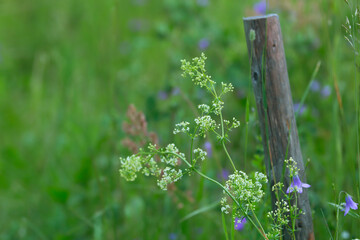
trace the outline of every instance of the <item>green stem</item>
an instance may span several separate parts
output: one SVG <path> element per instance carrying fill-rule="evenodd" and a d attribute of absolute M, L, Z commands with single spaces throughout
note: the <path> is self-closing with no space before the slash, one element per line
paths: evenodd
<path fill-rule="evenodd" d="M 262 226 L 255 214 L 252 208 L 251 209 L 251 210 L 255 219 L 260 227 L 263 233 L 263 236 L 267 239 L 268 239 Z"/>
<path fill-rule="evenodd" d="M 295 233 L 295 229 L 296 217 L 296 212 L 295 213 L 295 214 L 291 213 L 292 217 L 292 231 L 293 239 L 296 240 Z M 297 206 L 297 195 L 295 191 L 295 208 L 296 206 L 295 211 L 296 211 Z"/>
<path fill-rule="evenodd" d="M 227 240 L 229 240 L 228 233 L 226 225 L 225 217 L 223 211 L 222 213 L 222 220 L 223 228 L 226 239 Z"/>
<path fill-rule="evenodd" d="M 222 145 L 225 152 L 227 156 L 230 161 L 230 164 L 231 162 L 233 169 L 234 167 L 234 171 L 236 171 L 237 170 L 232 160 L 232 159 L 229 154 L 225 145 L 224 141 L 222 139 Z"/>
<path fill-rule="evenodd" d="M 191 136 L 191 140 L 190 151 L 190 159 L 192 164 L 194 164 L 193 161 L 193 156 L 192 158 L 193 150 L 193 145 L 196 133 L 198 129 L 198 127 L 197 125 L 194 131 L 194 135 Z"/>
<path fill-rule="evenodd" d="M 340 239 L 338 238 L 338 234 L 339 230 L 338 232 L 339 222 L 339 214 L 340 208 L 339 210 L 340 202 L 340 197 L 343 192 L 344 191 L 340 191 L 338 198 L 338 204 L 336 218 L 336 227 L 335 234 L 335 238 L 336 240 Z"/>

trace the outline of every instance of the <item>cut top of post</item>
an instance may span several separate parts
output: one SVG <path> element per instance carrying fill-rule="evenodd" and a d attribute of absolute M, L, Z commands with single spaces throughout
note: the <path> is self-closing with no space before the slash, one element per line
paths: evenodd
<path fill-rule="evenodd" d="M 277 14 L 266 14 L 268 15 L 257 16 L 247 17 L 243 18 L 243 21 L 250 21 L 263 19 L 267 19 L 273 17 L 279 18 Z"/>

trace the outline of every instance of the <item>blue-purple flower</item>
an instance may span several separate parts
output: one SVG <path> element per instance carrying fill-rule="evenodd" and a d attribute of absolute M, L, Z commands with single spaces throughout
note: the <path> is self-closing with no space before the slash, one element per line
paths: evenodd
<path fill-rule="evenodd" d="M 166 100 L 168 97 L 168 93 L 164 91 L 159 91 L 157 96 L 159 96 L 157 97 L 161 100 Z"/>
<path fill-rule="evenodd" d="M 204 50 L 208 48 L 210 44 L 210 42 L 207 38 L 203 38 L 199 40 L 198 45 L 198 46 L 200 50 Z"/>
<path fill-rule="evenodd" d="M 225 180 L 228 180 L 229 178 L 230 172 L 226 169 L 222 169 L 221 173 L 221 177 Z"/>
<path fill-rule="evenodd" d="M 345 199 L 345 208 L 343 209 L 344 213 L 345 211 L 344 216 L 350 211 L 350 208 L 354 210 L 358 209 L 358 203 L 354 202 L 351 197 L 350 195 L 347 195 Z"/>
<path fill-rule="evenodd" d="M 322 88 L 321 93 L 322 97 L 326 98 L 327 97 L 331 94 L 331 87 L 328 85 L 326 85 Z"/>
<path fill-rule="evenodd" d="M 179 236 L 175 233 L 170 233 L 169 236 L 169 240 L 176 240 L 178 237 Z"/>
<path fill-rule="evenodd" d="M 207 157 L 210 157 L 208 158 L 212 157 L 212 144 L 208 141 L 207 140 L 204 144 L 204 147 L 207 154 Z"/>
<path fill-rule="evenodd" d="M 266 13 L 266 0 L 263 0 L 255 4 L 253 8 L 256 13 L 261 15 L 265 15 Z"/>
<path fill-rule="evenodd" d="M 174 96 L 178 95 L 180 92 L 181 91 L 179 87 L 175 87 L 174 89 L 173 87 L 171 94 Z"/>
<path fill-rule="evenodd" d="M 318 92 L 319 91 L 321 87 L 320 83 L 316 80 L 314 80 L 310 85 L 310 90 L 314 92 Z"/>
<path fill-rule="evenodd" d="M 300 193 L 304 192 L 303 191 L 302 187 L 303 188 L 309 188 L 310 186 L 310 185 L 306 183 L 302 183 L 298 175 L 297 175 L 293 177 L 293 181 L 292 181 L 290 186 L 288 188 L 286 192 L 288 194 L 294 191 L 294 190 Z"/>
<path fill-rule="evenodd" d="M 209 2 L 209 0 L 197 0 L 197 4 L 202 7 L 204 7 L 208 6 Z"/>
<path fill-rule="evenodd" d="M 300 103 L 296 103 L 294 104 L 294 108 L 295 114 L 297 111 L 300 116 L 303 115 L 303 114 L 306 110 L 307 109 L 306 105 L 302 104 L 300 107 Z"/>
<path fill-rule="evenodd" d="M 235 230 L 236 230 L 240 231 L 244 229 L 245 225 L 245 224 L 247 221 L 245 217 L 240 218 L 236 217 L 235 218 L 234 226 Z"/>

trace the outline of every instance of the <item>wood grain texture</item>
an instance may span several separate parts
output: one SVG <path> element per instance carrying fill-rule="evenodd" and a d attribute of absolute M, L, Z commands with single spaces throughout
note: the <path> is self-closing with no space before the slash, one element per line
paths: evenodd
<path fill-rule="evenodd" d="M 244 23 L 246 38 L 251 66 L 252 81 L 260 123 L 265 156 L 265 161 L 268 179 L 271 187 L 277 182 L 282 181 L 284 184 L 284 192 L 290 184 L 291 180 L 288 172 L 284 165 L 284 160 L 292 157 L 297 162 L 299 170 L 299 176 L 302 182 L 306 182 L 304 167 L 298 136 L 289 81 L 281 32 L 278 16 L 274 14 L 258 17 L 244 18 Z M 313 226 L 310 206 L 308 198 L 307 189 L 304 189 L 303 193 L 298 195 L 298 208 L 303 210 L 305 214 L 300 216 L 296 223 L 296 239 L 314 239 Z M 255 40 L 250 42 L 250 31 L 252 28 L 255 32 Z M 276 199 L 275 194 L 272 192 L 272 204 L 274 209 Z M 291 239 L 290 234 L 284 230 L 285 239 Z"/>

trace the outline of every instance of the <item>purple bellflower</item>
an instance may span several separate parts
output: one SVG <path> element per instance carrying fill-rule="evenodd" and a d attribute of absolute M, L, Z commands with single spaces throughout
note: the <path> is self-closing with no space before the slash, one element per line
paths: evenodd
<path fill-rule="evenodd" d="M 331 87 L 328 85 L 326 85 L 322 88 L 321 93 L 322 97 L 324 98 L 328 97 L 331 93 Z"/>
<path fill-rule="evenodd" d="M 303 191 L 302 187 L 303 188 L 309 188 L 310 186 L 310 185 L 306 183 L 302 183 L 298 175 L 297 175 L 293 177 L 293 181 L 292 181 L 290 186 L 288 188 L 286 192 L 288 194 L 294 191 L 294 190 L 300 193 L 304 192 Z"/>
<path fill-rule="evenodd" d="M 245 217 L 240 218 L 236 217 L 235 216 L 234 229 L 240 231 L 244 229 L 245 225 L 245 224 L 247 221 Z"/>
<path fill-rule="evenodd" d="M 198 46 L 200 50 L 204 50 L 208 48 L 210 44 L 210 42 L 207 38 L 203 38 L 199 40 L 198 45 Z"/>
<path fill-rule="evenodd" d="M 310 90 L 314 92 L 316 92 L 320 91 L 321 86 L 319 82 L 316 80 L 315 80 L 311 83 L 310 88 Z"/>
<path fill-rule="evenodd" d="M 263 0 L 259 2 L 254 5 L 253 8 L 256 13 L 260 15 L 265 15 L 266 13 L 266 0 Z"/>
<path fill-rule="evenodd" d="M 230 172 L 226 169 L 222 169 L 221 172 L 221 177 L 218 178 L 221 178 L 226 181 L 227 180 L 229 179 Z"/>
<path fill-rule="evenodd" d="M 159 97 L 157 98 L 161 100 L 165 100 L 169 97 L 168 96 L 167 92 L 163 91 L 159 91 L 157 97 Z"/>
<path fill-rule="evenodd" d="M 179 87 L 175 87 L 174 89 L 173 87 L 171 94 L 174 96 L 179 95 L 181 90 L 180 89 Z"/>
<path fill-rule="evenodd" d="M 227 181 L 229 177 L 230 173 L 227 169 L 223 169 L 219 172 L 218 172 L 217 176 L 220 181 L 224 181 L 223 180 Z"/>
<path fill-rule="evenodd" d="M 207 155 L 209 158 L 212 157 L 212 144 L 208 141 L 207 140 L 204 144 L 204 147 L 207 153 Z"/>
<path fill-rule="evenodd" d="M 345 211 L 344 216 L 349 212 L 350 208 L 354 210 L 358 209 L 358 203 L 354 202 L 351 197 L 350 195 L 347 195 L 345 199 L 345 208 L 343 209 L 344 213 Z"/>
<path fill-rule="evenodd" d="M 297 113 L 297 111 L 300 116 L 303 115 L 307 108 L 307 106 L 303 104 L 301 106 L 300 103 L 296 103 L 292 106 L 294 106 L 294 112 Z"/>

